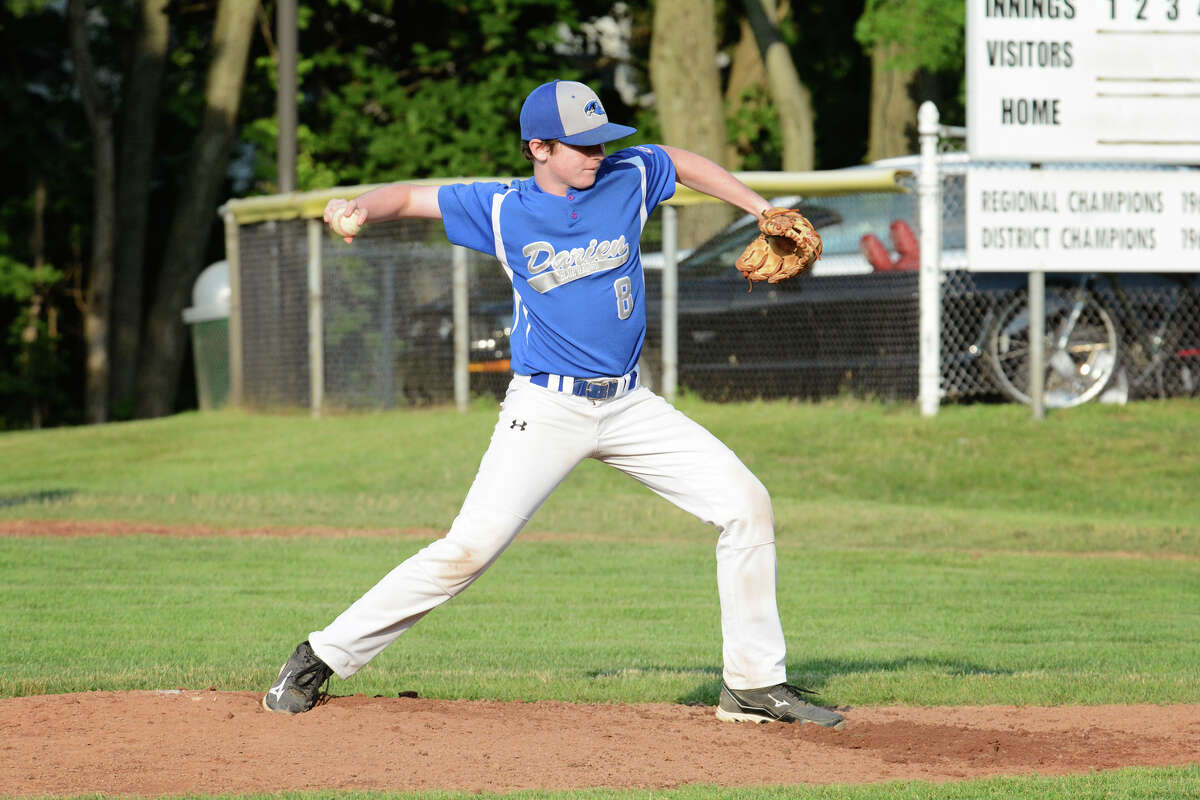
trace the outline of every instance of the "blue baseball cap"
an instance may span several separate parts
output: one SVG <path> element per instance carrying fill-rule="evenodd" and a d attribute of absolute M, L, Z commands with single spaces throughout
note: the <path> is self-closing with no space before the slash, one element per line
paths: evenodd
<path fill-rule="evenodd" d="M 635 128 L 609 122 L 607 114 L 594 91 L 580 82 L 555 80 L 538 87 L 531 92 L 523 104 L 520 117 L 522 140 L 541 140 L 554 139 L 572 145 L 595 145 L 619 139 L 636 132 Z"/>

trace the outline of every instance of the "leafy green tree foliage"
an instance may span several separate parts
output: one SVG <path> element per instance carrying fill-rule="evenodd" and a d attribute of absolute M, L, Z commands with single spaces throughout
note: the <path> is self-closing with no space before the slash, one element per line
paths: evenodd
<path fill-rule="evenodd" d="M 855 27 L 862 14 L 865 0 L 793 0 L 778 23 L 779 32 L 789 49 L 801 81 L 811 91 L 815 122 L 815 168 L 834 169 L 861 163 L 865 150 L 870 72 L 870 61 L 854 40 Z M 742 161 L 738 168 L 749 170 L 773 170 L 782 168 L 782 143 L 778 122 L 764 84 L 750 88 L 742 105 L 728 108 L 730 141 L 737 142 Z M 720 7 L 723 53 L 731 54 L 739 36 L 738 25 L 744 15 L 742 3 L 726 1 Z"/>
<path fill-rule="evenodd" d="M 59 351 L 63 346 L 58 328 L 57 291 L 62 285 L 63 273 L 47 265 L 31 266 L 5 254 L 13 249 L 7 235 L 0 231 L 0 320 L 4 320 L 5 328 L 0 331 L 0 429 L 15 427 L 37 427 L 62 420 L 66 404 L 66 393 L 58 383 L 67 369 Z"/>
<path fill-rule="evenodd" d="M 867 0 L 865 8 L 855 30 L 856 39 L 868 50 L 879 44 L 898 43 L 905 45 L 894 55 L 894 62 L 887 66 L 899 69 L 918 69 L 934 72 L 962 70 L 965 57 L 965 4 L 960 0 Z"/>
<path fill-rule="evenodd" d="M 298 189 L 416 177 L 529 174 L 517 147 L 520 101 L 538 83 L 557 77 L 581 79 L 597 88 L 611 115 L 639 127 L 638 140 L 662 140 L 655 106 L 633 99 L 627 107 L 617 90 L 615 57 L 579 37 L 587 21 L 614 12 L 614 0 L 300 0 Z M 33 356 L 54 361 L 56 395 L 39 394 L 43 424 L 79 421 L 83 397 L 82 290 L 89 285 L 93 167 L 91 138 L 72 78 L 63 0 L 7 0 L 0 4 L 0 108 L 0 169 L 7 179 L 0 200 L 0 257 L 5 265 L 4 297 L 0 299 L 0 372 L 16 377 L 32 308 L 37 304 L 47 350 Z M 919 56 L 951 64 L 955 36 L 961 42 L 961 0 L 793 0 L 780 28 L 803 82 L 813 90 L 817 168 L 843 167 L 861 161 L 867 121 L 869 62 L 853 36 L 858 18 L 860 39 L 889 34 L 923 42 Z M 162 87 L 148 198 L 144 275 L 147 305 L 170 247 L 168 230 L 187 180 L 190 149 L 205 112 L 205 77 L 212 54 L 214 0 L 169 3 L 170 40 Z M 276 191 L 274 0 L 263 0 L 239 117 L 240 137 L 231 167 L 220 164 L 224 197 Z M 137 3 L 126 0 L 88 0 L 89 42 L 99 81 L 119 112 L 126 98 Z M 740 168 L 773 169 L 781 165 L 778 129 L 763 91 L 760 102 L 730 122 L 743 147 Z M 621 67 L 640 72 L 642 94 L 650 92 L 647 69 L 653 14 L 652 0 L 626 2 L 633 33 Z M 739 0 L 716 0 L 719 48 L 727 54 L 738 40 Z M 9 381 L 0 425 L 30 425 L 36 416 Z M 224 254 L 220 222 L 212 218 L 201 264 L 218 260 Z M 189 407 L 187 368 L 176 408 Z M 912 18 L 921 26 L 914 32 L 888 28 Z M 45 233 L 34 237 L 35 217 Z"/>
<path fill-rule="evenodd" d="M 85 120 L 72 89 L 62 16 L 42 0 L 0 4 L 0 51 L 4 66 L 0 73 L 0 102 L 5 120 L 0 126 L 0 173 L 5 176 L 4 192 L 0 193 L 0 429 L 58 424 L 79 419 L 73 401 L 82 391 L 82 380 L 68 375 L 68 365 L 81 365 L 80 337 L 82 332 L 78 309 L 70 288 L 80 283 L 81 242 L 88 240 L 78 223 L 88 215 L 87 171 L 91 155 Z"/>
<path fill-rule="evenodd" d="M 855 29 L 855 37 L 869 53 L 877 47 L 891 45 L 885 66 L 891 69 L 919 72 L 918 101 L 932 100 L 939 106 L 944 122 L 965 122 L 965 4 L 959 0 L 867 0 L 863 14 Z"/>
<path fill-rule="evenodd" d="M 302 189 L 419 177 L 523 174 L 529 168 L 518 152 L 519 110 L 524 97 L 538 84 L 554 78 L 580 79 L 602 87 L 606 80 L 601 66 L 561 52 L 562 32 L 577 29 L 581 21 L 606 13 L 612 3 L 586 0 L 331 0 L 301 16 L 297 188 Z M 271 106 L 260 106 L 244 137 L 254 147 L 256 190 L 274 191 L 277 123 Z M 257 60 L 256 69 L 274 85 L 276 62 L 269 53 Z M 613 91 L 601 91 L 609 113 L 618 116 L 621 106 Z"/>

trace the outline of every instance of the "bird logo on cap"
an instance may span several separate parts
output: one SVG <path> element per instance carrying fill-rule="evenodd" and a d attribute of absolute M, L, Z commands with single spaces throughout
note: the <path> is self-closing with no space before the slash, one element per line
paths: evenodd
<path fill-rule="evenodd" d="M 584 106 L 584 114 L 590 116 L 606 116 L 605 112 L 599 101 L 600 100 L 591 100 Z"/>

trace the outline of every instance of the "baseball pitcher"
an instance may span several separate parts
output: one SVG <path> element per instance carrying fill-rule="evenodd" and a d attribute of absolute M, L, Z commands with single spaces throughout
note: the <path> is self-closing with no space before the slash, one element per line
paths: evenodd
<path fill-rule="evenodd" d="M 583 83 L 555 80 L 538 87 L 525 99 L 520 118 L 523 153 L 532 163 L 533 177 L 507 184 L 486 182 L 436 187 L 394 183 L 348 200 L 332 199 L 323 213 L 326 223 L 349 243 L 364 224 L 413 217 L 441 219 L 450 242 L 495 256 L 513 286 L 512 377 L 489 444 L 460 511 L 446 534 L 397 566 L 325 628 L 311 633 L 295 650 L 262 700 L 266 709 L 295 715 L 316 705 L 331 674 L 347 679 L 429 612 L 467 588 L 498 558 L 548 496 L 585 457 L 609 464 L 717 529 L 717 574 L 723 641 L 723 683 L 716 715 L 722 720 L 805 722 L 841 729 L 842 715 L 805 701 L 797 688 L 786 683 L 784 637 L 776 605 L 776 558 L 771 501 L 763 485 L 720 440 L 640 383 L 636 368 L 646 332 L 645 289 L 640 254 L 640 236 L 650 212 L 674 193 L 676 181 L 759 216 L 763 236 L 739 260 L 738 268 L 751 280 L 777 281 L 808 267 L 820 253 L 820 239 L 796 212 L 776 208 L 717 164 L 687 150 L 657 145 L 634 146 L 606 155 L 605 144 L 636 131 L 609 121 L 597 95 Z"/>

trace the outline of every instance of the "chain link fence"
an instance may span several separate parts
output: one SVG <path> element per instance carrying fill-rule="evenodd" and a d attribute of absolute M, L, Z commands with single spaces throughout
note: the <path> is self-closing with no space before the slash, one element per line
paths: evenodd
<path fill-rule="evenodd" d="M 268 220 L 241 226 L 238 234 L 242 333 L 242 403 L 257 408 L 313 406 L 315 393 L 327 408 L 364 409 L 447 402 L 453 399 L 454 335 L 451 294 L 453 250 L 436 220 L 408 220 L 367 226 L 351 246 L 321 229 L 312 237 L 310 219 Z M 507 345 L 502 341 L 484 353 L 488 341 L 506 337 L 512 290 L 495 260 L 465 250 L 470 290 L 470 333 L 477 371 L 471 387 L 474 392 L 495 392 L 507 380 Z M 313 360 L 310 348 L 312 331 L 321 331 L 320 357 Z M 320 271 L 319 298 L 313 296 L 310 274 L 315 264 Z M 319 325 L 312 325 L 312 312 L 320 312 Z M 320 253 L 313 259 L 312 243 L 316 243 Z"/>
<path fill-rule="evenodd" d="M 240 348 L 234 345 L 235 402 L 251 408 L 378 409 L 455 401 L 455 263 L 466 283 L 465 344 L 469 394 L 501 395 L 509 379 L 508 351 L 513 289 L 494 258 L 450 246 L 438 221 L 412 220 L 367 226 L 351 246 L 327 233 L 316 219 L 297 218 L 231 222 L 235 227 Z M 766 397 L 822 398 L 844 393 L 894 400 L 914 400 L 918 395 L 919 317 L 918 243 L 921 232 L 914 159 L 890 163 L 906 192 L 862 191 L 800 198 L 800 207 L 822 233 L 826 251 L 813 272 L 780 284 L 748 287 L 731 264 L 755 232 L 753 220 L 743 219 L 682 257 L 677 273 L 675 353 L 663 352 L 662 207 L 651 216 L 643 242 L 648 330 L 640 371 L 647 382 L 659 389 L 666 364 L 683 390 L 717 401 Z M 1196 394 L 1200 356 L 1200 322 L 1195 275 L 1117 277 L 1047 276 L 1047 311 L 1067 314 L 1081 296 L 1097 307 L 1078 344 L 1082 369 L 1109 379 L 1090 399 Z M 1022 398 L 1029 341 L 1022 341 L 1025 274 L 972 273 L 965 270 L 965 155 L 946 152 L 941 173 L 942 226 L 939 395 L 942 402 Z M 1113 344 L 1099 337 L 1111 322 Z"/>
<path fill-rule="evenodd" d="M 1093 400 L 1110 401 L 1200 395 L 1200 273 L 1048 273 L 1044 275 L 1043 372 L 1043 398 L 1046 408 L 1065 408 Z M 966 129 L 941 126 L 938 140 L 941 214 L 940 393 L 943 400 L 997 397 L 1033 405 L 1030 393 L 1030 306 L 1028 273 L 971 272 L 966 269 Z M 1062 185 L 1070 187 L 1072 170 L 1130 170 L 1130 164 L 1062 164 L 1037 165 L 1062 175 Z M 997 170 L 1028 170 L 1035 165 L 991 162 L 972 167 Z M 1169 166 L 1131 165 L 1139 169 L 1176 169 Z"/>

